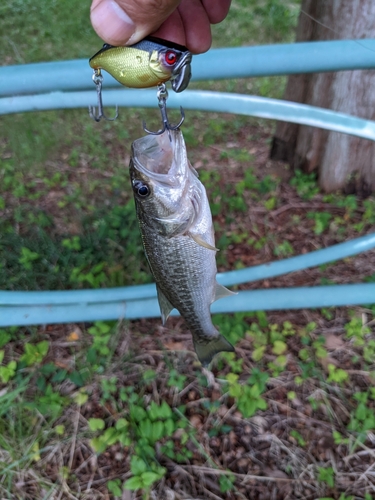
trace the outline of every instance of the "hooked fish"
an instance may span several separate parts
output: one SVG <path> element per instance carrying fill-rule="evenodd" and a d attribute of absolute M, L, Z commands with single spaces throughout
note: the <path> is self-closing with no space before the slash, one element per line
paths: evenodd
<path fill-rule="evenodd" d="M 163 325 L 174 307 L 178 310 L 192 333 L 195 350 L 200 361 L 204 366 L 208 365 L 216 354 L 223 351 L 234 351 L 233 346 L 220 334 L 211 321 L 210 305 L 216 300 L 234 293 L 216 282 L 216 252 L 212 218 L 205 188 L 198 178 L 198 174 L 189 162 L 183 137 L 180 130 L 171 130 L 160 135 L 149 135 L 133 142 L 130 169 L 131 181 L 144 249 L 152 273 L 155 279 Z"/>
<path fill-rule="evenodd" d="M 153 37 L 148 37 L 131 46 L 113 46 L 105 43 L 101 50 L 96 53 L 89 61 L 90 66 L 96 70 L 104 69 L 124 86 L 132 88 L 149 88 L 172 79 L 172 87 L 175 92 L 182 92 L 188 86 L 191 76 L 191 65 L 192 56 L 186 47 Z"/>

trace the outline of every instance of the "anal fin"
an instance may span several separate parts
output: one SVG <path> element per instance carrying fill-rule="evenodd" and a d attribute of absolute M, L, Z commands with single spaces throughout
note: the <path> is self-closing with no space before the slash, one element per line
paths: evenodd
<path fill-rule="evenodd" d="M 231 291 L 222 285 L 221 285 L 218 283 L 216 283 L 215 295 L 214 302 L 222 298 L 234 295 L 237 295 L 237 293 Z"/>
<path fill-rule="evenodd" d="M 163 325 L 165 324 L 170 314 L 174 307 L 165 296 L 161 290 L 157 285 L 157 294 L 159 305 L 161 312 L 161 316 Z"/>

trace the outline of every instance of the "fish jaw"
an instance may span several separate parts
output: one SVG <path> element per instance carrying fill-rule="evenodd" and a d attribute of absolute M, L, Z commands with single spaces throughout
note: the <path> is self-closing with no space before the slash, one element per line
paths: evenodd
<path fill-rule="evenodd" d="M 201 185 L 197 179 L 195 171 L 191 166 L 186 157 L 186 149 L 181 131 L 170 131 L 172 141 L 168 140 L 170 135 L 166 132 L 160 135 L 150 135 L 133 142 L 132 149 L 132 159 L 130 165 L 130 173 L 136 205 L 138 212 L 143 214 L 144 219 L 149 227 L 166 236 L 172 237 L 187 232 L 195 221 L 200 208 L 200 201 L 199 190 Z M 139 197 L 137 191 L 140 182 L 149 187 L 151 194 L 146 198 Z"/>

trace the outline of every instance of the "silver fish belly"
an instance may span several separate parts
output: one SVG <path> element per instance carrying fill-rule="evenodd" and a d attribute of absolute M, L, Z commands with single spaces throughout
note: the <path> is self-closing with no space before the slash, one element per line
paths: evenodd
<path fill-rule="evenodd" d="M 145 254 L 157 286 L 158 298 L 164 324 L 172 309 L 176 308 L 184 319 L 193 336 L 194 346 L 198 357 L 202 364 L 207 366 L 218 352 L 234 350 L 233 346 L 220 334 L 211 321 L 210 306 L 216 299 L 234 294 L 216 282 L 216 252 L 212 219 L 205 188 L 199 180 L 197 174 L 188 161 L 182 133 L 178 130 L 171 132 L 171 142 L 167 133 L 141 138 L 133 143 L 130 171 L 132 185 Z"/>

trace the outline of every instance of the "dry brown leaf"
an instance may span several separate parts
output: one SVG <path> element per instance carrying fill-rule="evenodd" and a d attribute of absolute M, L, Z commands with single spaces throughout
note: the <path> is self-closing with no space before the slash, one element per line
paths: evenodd
<path fill-rule="evenodd" d="M 319 362 L 325 371 L 328 373 L 328 365 L 331 364 L 338 368 L 339 364 L 337 360 L 329 356 L 328 356 L 324 358 L 317 358 Z"/>
<path fill-rule="evenodd" d="M 74 342 L 80 340 L 80 339 L 82 335 L 82 332 L 78 327 L 68 334 L 67 339 L 66 337 L 67 342 Z"/>
<path fill-rule="evenodd" d="M 175 342 L 171 341 L 169 342 L 165 342 L 164 346 L 169 350 L 179 351 L 186 350 L 186 346 L 181 342 Z"/>
<path fill-rule="evenodd" d="M 331 350 L 333 350 L 341 348 L 344 344 L 344 342 L 341 337 L 333 334 L 328 334 L 325 338 L 325 345 L 326 349 Z"/>
<path fill-rule="evenodd" d="M 190 420 L 191 425 L 196 428 L 201 428 L 203 424 L 202 423 L 201 418 L 200 416 L 195 414 L 196 415 L 192 415 L 189 420 Z"/>

